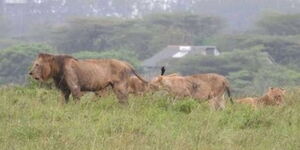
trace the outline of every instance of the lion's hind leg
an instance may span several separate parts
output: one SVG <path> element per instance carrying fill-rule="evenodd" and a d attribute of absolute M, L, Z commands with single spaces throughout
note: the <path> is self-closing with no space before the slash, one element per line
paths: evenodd
<path fill-rule="evenodd" d="M 117 82 L 119 83 L 114 83 L 113 86 L 113 91 L 116 95 L 118 99 L 120 104 L 128 104 L 128 83 L 126 82 Z"/>

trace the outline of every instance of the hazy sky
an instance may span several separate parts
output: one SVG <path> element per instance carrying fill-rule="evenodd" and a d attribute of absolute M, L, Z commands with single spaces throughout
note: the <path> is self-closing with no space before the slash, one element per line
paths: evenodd
<path fill-rule="evenodd" d="M 32 24 L 63 22 L 65 18 L 73 16 L 106 16 L 133 17 L 139 17 L 149 13 L 164 12 L 190 12 L 200 14 L 205 14 L 221 16 L 226 20 L 229 28 L 236 30 L 241 30 L 246 29 L 253 24 L 259 15 L 265 12 L 273 12 L 296 13 L 300 13 L 300 0 L 1 0 L 0 13 L 7 18 L 8 18 L 15 28 L 23 30 Z"/>

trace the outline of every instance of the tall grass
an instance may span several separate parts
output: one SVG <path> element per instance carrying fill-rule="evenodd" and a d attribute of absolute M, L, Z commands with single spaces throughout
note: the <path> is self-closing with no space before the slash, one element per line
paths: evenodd
<path fill-rule="evenodd" d="M 191 99 L 187 99 L 173 102 L 172 98 L 158 94 L 141 97 L 130 97 L 129 106 L 123 106 L 117 103 L 116 99 L 113 95 L 93 101 L 94 98 L 92 94 L 88 94 L 82 98 L 80 103 L 76 104 L 72 101 L 68 105 L 61 106 L 58 102 L 60 95 L 58 91 L 54 90 L 17 87 L 0 88 L 0 149 L 26 149 L 30 150 L 35 149 L 76 149 L 80 150 L 87 149 L 172 149 L 206 149 L 276 149 L 280 150 L 285 149 L 300 149 L 300 100 L 299 102 L 300 91 L 296 89 L 290 91 L 286 96 L 287 104 L 283 107 L 269 107 L 255 111 L 248 106 L 236 104 L 232 105 L 228 103 L 227 108 L 223 111 L 211 111 L 207 102 L 198 103 Z"/>

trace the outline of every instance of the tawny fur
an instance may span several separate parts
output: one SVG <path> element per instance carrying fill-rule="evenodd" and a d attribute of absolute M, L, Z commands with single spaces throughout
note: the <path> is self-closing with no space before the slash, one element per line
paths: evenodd
<path fill-rule="evenodd" d="M 219 107 L 223 107 L 221 109 L 225 107 L 225 102 L 224 95 L 225 91 L 229 92 L 229 96 L 230 96 L 229 85 L 229 83 L 226 78 L 220 75 L 216 74 L 200 74 L 188 76 L 181 76 L 177 74 L 169 74 L 171 75 L 159 76 L 155 78 L 150 82 L 150 86 L 152 90 L 165 89 L 170 93 L 171 93 L 176 96 L 182 97 L 185 96 L 189 96 L 199 100 L 206 100 L 213 101 L 212 104 L 213 104 L 215 109 L 219 109 Z"/>
<path fill-rule="evenodd" d="M 120 103 L 127 103 L 128 93 L 128 84 L 131 74 L 133 74 L 143 82 L 147 82 L 142 78 L 138 75 L 137 75 L 132 66 L 125 62 L 114 59 L 95 59 L 77 60 L 71 56 L 64 55 L 40 54 L 34 62 L 30 74 L 34 79 L 42 81 L 46 81 L 52 77 L 57 88 L 61 90 L 64 98 L 62 102 L 67 103 L 69 99 L 70 93 L 75 99 L 79 99 L 83 95 L 83 91 L 98 91 L 103 89 L 109 86 L 111 86 L 118 99 Z"/>
<path fill-rule="evenodd" d="M 281 88 L 269 88 L 267 92 L 262 96 L 258 98 L 255 98 L 249 97 L 236 100 L 237 103 L 248 104 L 252 106 L 253 108 L 257 108 L 261 106 L 279 105 L 283 105 L 284 103 L 284 98 L 285 90 Z"/>
<path fill-rule="evenodd" d="M 148 83 L 146 83 L 142 81 L 138 78 L 135 76 L 131 76 L 129 82 L 129 93 L 136 95 L 141 95 L 145 93 L 148 89 Z"/>
<path fill-rule="evenodd" d="M 229 81 L 223 76 L 218 74 L 212 73 L 208 73 L 206 74 L 198 74 L 187 76 L 189 80 L 197 84 L 203 84 L 203 82 L 206 83 L 207 88 L 206 86 L 205 88 L 210 89 L 210 96 L 213 97 L 220 97 L 224 95 L 227 90 L 229 96 L 230 98 Z"/>
<path fill-rule="evenodd" d="M 236 102 L 242 104 L 246 104 L 250 105 L 254 108 L 256 108 L 257 104 L 257 97 L 252 98 L 254 97 L 247 97 L 245 98 L 244 98 L 236 100 Z"/>
<path fill-rule="evenodd" d="M 164 76 L 159 76 L 155 78 L 150 82 L 152 90 L 165 90 L 169 92 L 171 94 L 175 96 L 180 97 L 192 96 L 192 83 L 186 80 L 186 78 L 178 75 L 172 74 L 174 75 Z"/>

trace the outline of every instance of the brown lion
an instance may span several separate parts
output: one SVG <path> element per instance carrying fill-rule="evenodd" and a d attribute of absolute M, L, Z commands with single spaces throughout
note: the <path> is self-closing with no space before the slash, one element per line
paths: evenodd
<path fill-rule="evenodd" d="M 141 81 L 138 77 L 134 76 L 131 76 L 129 82 L 129 93 L 132 94 L 137 95 L 141 95 L 145 93 L 148 89 L 148 83 Z"/>
<path fill-rule="evenodd" d="M 283 105 L 284 103 L 284 96 L 286 91 L 285 90 L 281 88 L 276 88 L 272 87 L 270 88 L 269 88 L 267 92 L 261 97 L 257 98 L 253 98 L 249 97 L 241 99 L 236 100 L 237 103 L 248 104 L 249 104 L 254 108 L 256 108 L 260 106 L 275 105 Z"/>
<path fill-rule="evenodd" d="M 206 74 L 198 74 L 187 76 L 189 80 L 196 84 L 198 84 L 200 85 L 204 83 L 202 82 L 206 83 L 206 88 L 211 90 L 210 92 L 210 96 L 213 97 L 223 97 L 226 91 L 230 99 L 230 101 L 233 103 L 229 86 L 229 81 L 224 76 L 214 73 L 208 73 Z M 198 96 L 196 95 L 195 95 L 196 97 Z M 197 92 L 196 93 L 197 95 Z"/>
<path fill-rule="evenodd" d="M 161 89 L 161 87 L 166 87 L 169 89 L 168 91 L 172 92 L 178 95 L 189 95 L 194 98 L 200 100 L 208 100 L 213 108 L 216 109 L 221 109 L 225 108 L 225 102 L 224 95 L 226 91 L 229 97 L 230 97 L 230 101 L 233 103 L 230 93 L 229 85 L 229 81 L 223 76 L 218 74 L 212 73 L 202 74 L 198 74 L 187 76 L 181 76 L 177 74 L 164 75 L 165 69 L 165 67 L 161 67 L 161 75 L 155 78 L 150 83 L 151 90 L 152 89 Z M 175 81 L 176 79 L 178 80 L 180 77 L 182 81 Z M 183 80 L 184 80 L 184 84 L 183 85 Z"/>
<path fill-rule="evenodd" d="M 225 92 L 227 92 L 229 99 L 230 97 L 230 102 L 233 103 L 229 86 L 229 81 L 224 76 L 214 73 L 207 73 L 205 74 L 198 74 L 187 76 L 186 77 L 192 82 L 198 86 L 203 87 L 201 88 L 196 88 L 197 91 L 196 92 L 195 91 L 193 96 L 196 98 L 200 98 L 203 97 L 203 91 L 205 91 L 204 89 L 210 90 L 208 91 L 210 92 L 206 92 L 208 101 L 211 105 L 212 108 L 216 110 L 220 109 L 224 109 L 225 107 L 226 102 L 224 96 L 225 96 Z"/>
<path fill-rule="evenodd" d="M 68 103 L 70 94 L 78 101 L 85 91 L 99 91 L 109 86 L 111 86 L 118 99 L 120 103 L 127 103 L 128 95 L 128 83 L 130 79 L 131 74 L 133 74 L 143 82 L 148 83 L 144 79 L 137 74 L 131 65 L 126 62 L 114 59 L 93 59 L 79 60 L 71 56 L 65 55 L 56 55 L 40 53 L 34 62 L 31 70 L 29 73 L 31 77 L 39 81 L 46 81 L 51 78 L 54 80 L 56 87 L 62 91 L 63 99 L 62 103 Z"/>
<path fill-rule="evenodd" d="M 150 88 L 151 86 L 153 90 L 159 90 L 163 89 L 167 91 L 171 94 L 176 97 L 192 97 L 198 100 L 208 100 L 210 104 L 212 109 L 217 110 L 226 108 L 225 107 L 225 99 L 222 97 L 218 96 L 214 96 L 212 92 L 211 85 L 210 87 L 207 83 L 201 80 L 196 81 L 198 82 L 193 82 L 190 78 L 189 76 L 181 76 L 177 74 L 169 74 L 171 75 L 159 76 L 153 79 L 150 83 Z"/>
<path fill-rule="evenodd" d="M 236 100 L 236 102 L 242 104 L 246 104 L 250 105 L 254 108 L 258 107 L 257 106 L 257 97 L 247 97 L 245 98 L 244 98 Z"/>
<path fill-rule="evenodd" d="M 137 77 L 135 76 L 131 76 L 128 83 L 128 92 L 129 94 L 138 95 L 143 95 L 148 89 L 148 83 L 146 83 L 142 81 Z M 109 95 L 109 94 L 112 90 L 112 88 L 110 87 L 106 87 L 108 88 L 102 89 L 99 91 L 95 92 L 95 95 L 98 97 L 104 97 Z"/>
<path fill-rule="evenodd" d="M 159 76 L 154 78 L 150 83 L 150 88 L 154 91 L 161 90 L 165 90 L 172 95 L 176 97 L 190 97 L 192 96 L 193 88 L 192 82 L 189 81 L 184 77 L 177 74 L 169 74 L 171 75 Z"/>

